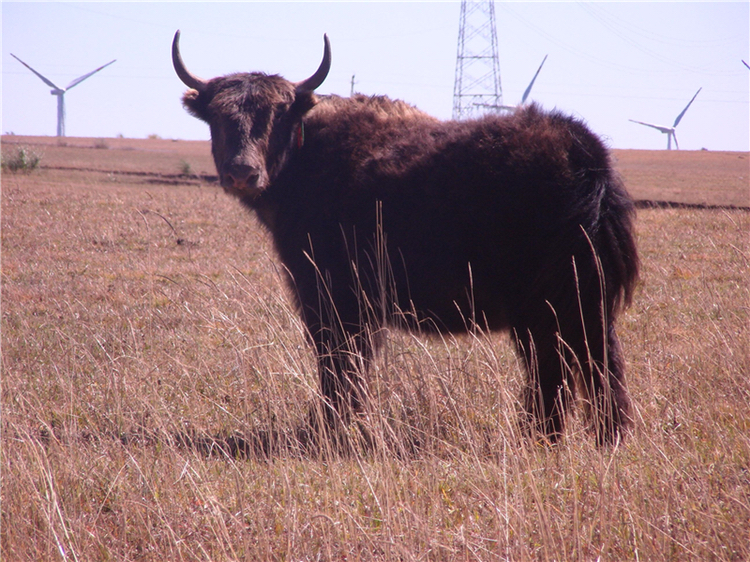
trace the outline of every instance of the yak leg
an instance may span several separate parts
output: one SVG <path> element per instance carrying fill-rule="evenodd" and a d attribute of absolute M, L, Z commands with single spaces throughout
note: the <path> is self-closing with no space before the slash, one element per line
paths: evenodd
<path fill-rule="evenodd" d="M 366 392 L 363 376 L 372 357 L 372 345 L 367 337 L 357 334 L 334 334 L 328 329 L 324 328 L 313 335 L 318 359 L 318 368 L 321 397 L 319 403 L 310 410 L 310 425 L 313 432 L 312 436 L 318 446 L 332 446 L 339 451 L 349 451 L 357 444 L 351 440 L 352 436 L 348 430 L 352 415 L 362 411 L 366 396 Z M 367 441 L 370 435 L 358 424 L 361 437 Z"/>
<path fill-rule="evenodd" d="M 372 347 L 367 336 L 359 333 L 346 333 L 339 329 L 323 328 L 314 333 L 314 337 L 318 361 L 319 380 L 322 397 L 324 401 L 324 418 L 330 427 L 340 422 L 347 425 L 352 414 L 362 410 L 365 396 L 363 376 L 372 357 Z"/>
<path fill-rule="evenodd" d="M 523 396 L 525 415 L 523 422 L 525 429 L 535 434 L 540 434 L 553 443 L 560 439 L 564 426 L 564 418 L 569 402 L 572 385 L 567 385 L 570 371 L 564 364 L 559 348 L 555 324 L 549 318 L 546 323 L 530 327 L 515 327 L 517 347 L 525 362 L 528 378 L 528 383 Z"/>
<path fill-rule="evenodd" d="M 587 315 L 590 321 L 586 322 L 585 333 L 572 338 L 568 342 L 575 353 L 582 377 L 580 386 L 585 399 L 585 408 L 599 444 L 615 443 L 630 424 L 630 403 L 624 380 L 624 359 L 614 325 L 610 320 L 604 328 L 600 313 Z"/>
<path fill-rule="evenodd" d="M 362 313 L 362 308 L 355 292 L 351 290 L 352 280 L 344 276 L 331 276 L 329 269 L 319 270 L 315 267 L 316 283 L 299 283 L 297 287 L 302 316 L 317 357 L 320 394 L 320 401 L 310 412 L 310 420 L 314 433 L 319 437 L 330 436 L 334 442 L 347 442 L 345 429 L 352 419 L 352 414 L 363 411 L 367 392 L 363 379 L 373 356 L 374 340 L 369 329 L 368 317 Z M 299 279 L 308 280 L 303 275 Z"/>
<path fill-rule="evenodd" d="M 561 358 L 565 364 L 567 373 L 579 375 L 576 379 L 576 386 L 583 395 L 585 412 L 596 433 L 598 444 L 614 443 L 629 423 L 629 401 L 624 382 L 624 360 L 612 318 L 605 315 L 603 311 L 610 307 L 602 296 L 598 273 L 590 263 L 581 257 L 577 262 L 579 266 L 575 289 L 576 299 L 573 303 L 563 297 L 565 292 L 556 294 L 555 321 L 559 336 L 559 348 Z"/>

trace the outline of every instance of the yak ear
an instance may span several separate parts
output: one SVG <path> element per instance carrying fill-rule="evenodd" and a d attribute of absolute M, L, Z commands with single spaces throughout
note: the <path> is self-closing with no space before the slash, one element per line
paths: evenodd
<path fill-rule="evenodd" d="M 318 100 L 316 95 L 311 92 L 298 92 L 292 105 L 290 111 L 294 113 L 295 117 L 300 118 L 304 116 L 308 112 L 317 104 Z"/>
<path fill-rule="evenodd" d="M 183 107 L 192 115 L 197 118 L 205 121 L 206 117 L 205 104 L 201 101 L 199 92 L 194 89 L 190 89 L 185 92 L 182 98 Z"/>

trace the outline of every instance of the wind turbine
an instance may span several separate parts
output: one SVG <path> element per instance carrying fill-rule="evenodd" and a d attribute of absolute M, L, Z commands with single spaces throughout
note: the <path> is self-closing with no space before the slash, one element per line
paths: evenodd
<path fill-rule="evenodd" d="M 514 106 L 506 105 L 474 104 L 482 107 L 487 107 L 498 110 L 506 110 L 512 112 L 514 112 L 520 108 L 524 105 L 529 95 L 537 77 L 539 74 L 548 56 L 549 55 L 545 55 L 545 56 L 531 81 L 524 92 L 521 102 L 517 105 Z"/>
<path fill-rule="evenodd" d="M 86 74 L 75 79 L 64 88 L 60 88 L 51 81 L 35 70 L 12 53 L 10 54 L 30 70 L 46 84 L 52 88 L 50 93 L 58 98 L 57 103 L 57 137 L 65 137 L 65 115 L 64 94 L 69 90 L 94 74 L 115 62 L 116 59 Z"/>
<path fill-rule="evenodd" d="M 702 86 L 696 93 L 687 105 L 677 117 L 671 127 L 657 125 L 629 119 L 629 121 L 656 129 L 663 133 L 668 135 L 668 142 L 667 149 L 671 151 L 671 143 L 673 138 L 674 140 L 676 148 L 679 149 L 678 143 L 675 130 L 684 115 L 699 93 L 702 89 Z"/>
<path fill-rule="evenodd" d="M 505 105 L 499 106 L 499 109 L 504 109 L 513 112 L 517 110 L 524 105 L 541 70 L 548 56 L 546 54 L 531 81 L 524 92 L 521 101 L 518 105 L 514 106 L 507 106 Z"/>

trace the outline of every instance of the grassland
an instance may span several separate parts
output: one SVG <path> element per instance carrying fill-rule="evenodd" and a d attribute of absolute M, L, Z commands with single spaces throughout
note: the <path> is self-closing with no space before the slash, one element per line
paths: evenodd
<path fill-rule="evenodd" d="M 748 153 L 617 151 L 617 164 L 637 199 L 682 203 L 682 208 L 642 207 L 636 220 L 644 273 L 634 303 L 619 321 L 636 415 L 634 434 L 616 449 L 599 450 L 579 419 L 572 419 L 564 443 L 553 448 L 532 444 L 517 433 L 521 369 L 506 336 L 480 334 L 466 338 L 428 339 L 393 332 L 369 379 L 373 401 L 361 423 L 371 434 L 372 444 L 341 455 L 305 446 L 300 436 L 316 393 L 313 358 L 282 286 L 269 241 L 253 219 L 209 181 L 214 172 L 206 142 L 70 139 L 61 147 L 54 139 L 3 137 L 3 154 L 22 144 L 42 153 L 41 170 L 2 175 L 2 477 L 0 558 L 11 560 L 750 560 L 750 218 L 749 207 Z"/>

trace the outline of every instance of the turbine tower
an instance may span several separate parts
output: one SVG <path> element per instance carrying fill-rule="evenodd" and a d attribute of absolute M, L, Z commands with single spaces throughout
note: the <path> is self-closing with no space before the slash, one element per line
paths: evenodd
<path fill-rule="evenodd" d="M 701 86 L 687 105 L 677 117 L 671 127 L 652 124 L 634 120 L 629 118 L 629 121 L 656 129 L 668 136 L 667 150 L 671 150 L 672 139 L 674 139 L 675 145 L 679 151 L 679 147 L 675 130 L 677 126 L 694 100 L 702 89 Z"/>
<path fill-rule="evenodd" d="M 461 5 L 453 104 L 453 119 L 468 118 L 485 112 L 489 109 L 497 110 L 502 104 L 502 91 L 500 77 L 497 34 L 495 20 L 494 0 L 473 1 L 462 0 Z"/>
<path fill-rule="evenodd" d="M 115 62 L 116 59 L 86 74 L 75 79 L 64 88 L 60 88 L 47 78 L 35 70 L 12 53 L 10 54 L 30 70 L 46 84 L 52 88 L 50 93 L 57 97 L 57 137 L 65 137 L 65 115 L 64 94 L 69 90 L 94 74 Z"/>

